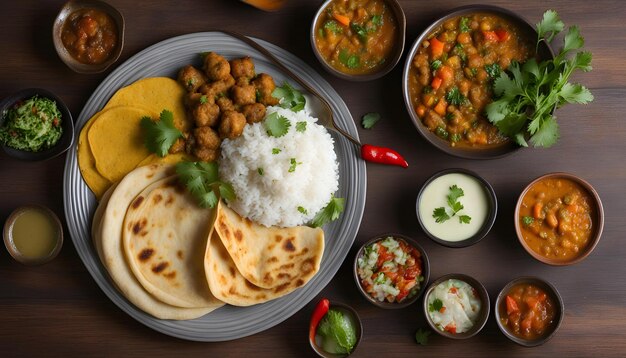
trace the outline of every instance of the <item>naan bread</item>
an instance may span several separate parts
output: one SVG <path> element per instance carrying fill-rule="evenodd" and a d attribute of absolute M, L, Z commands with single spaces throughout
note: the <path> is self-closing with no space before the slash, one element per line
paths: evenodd
<path fill-rule="evenodd" d="M 104 260 L 102 254 L 101 242 L 96 239 L 101 228 L 102 219 L 110 198 L 118 184 L 114 184 L 103 194 L 98 206 L 95 211 L 93 216 L 91 232 L 93 244 L 99 257 L 102 263 Z"/>
<path fill-rule="evenodd" d="M 212 293 L 216 298 L 228 304 L 236 306 L 248 306 L 265 302 L 281 297 L 291 292 L 307 283 L 303 278 L 297 278 L 293 280 L 286 285 L 279 285 L 278 287 L 270 289 L 261 288 L 253 284 L 244 278 L 238 270 L 234 262 L 222 243 L 216 231 L 213 231 L 210 241 L 208 245 L 204 262 L 207 280 Z"/>
<path fill-rule="evenodd" d="M 127 260 L 135 276 L 146 290 L 158 299 L 170 305 L 189 308 L 210 307 L 218 302 L 209 289 L 205 276 L 203 260 L 214 219 L 214 210 L 198 206 L 195 199 L 178 181 L 175 175 L 152 183 L 136 197 L 128 208 L 124 222 L 123 233 L 123 245 Z"/>
<path fill-rule="evenodd" d="M 221 241 L 233 260 L 239 272 L 252 284 L 262 288 L 273 289 L 290 286 L 293 281 L 302 280 L 302 285 L 312 278 L 319 270 L 324 248 L 324 233 L 322 229 L 303 226 L 288 228 L 269 228 L 243 218 L 224 204 L 220 202 L 218 206 L 215 229 Z"/>
<path fill-rule="evenodd" d="M 122 246 L 122 226 L 127 209 L 138 194 L 149 185 L 154 182 L 174 174 L 174 166 L 153 165 L 138 168 L 129 173 L 118 185 L 111 197 L 102 218 L 102 222 L 96 240 L 99 240 L 105 266 L 115 284 L 126 298 L 141 310 L 159 319 L 173 319 L 180 320 L 193 319 L 204 315 L 223 305 L 217 302 L 212 307 L 202 308 L 182 308 L 169 305 L 158 300 L 147 292 L 135 277 L 127 264 Z"/>

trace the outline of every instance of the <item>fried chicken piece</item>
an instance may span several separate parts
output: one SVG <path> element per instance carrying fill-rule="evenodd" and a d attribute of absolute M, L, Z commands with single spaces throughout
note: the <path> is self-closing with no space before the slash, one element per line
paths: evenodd
<path fill-rule="evenodd" d="M 226 79 L 230 74 L 231 69 L 228 61 L 222 56 L 213 52 L 209 52 L 204 59 L 203 69 L 206 74 L 208 78 L 214 81 Z"/>
<path fill-rule="evenodd" d="M 189 92 L 196 92 L 199 87 L 203 85 L 207 82 L 207 77 L 201 71 L 190 65 L 186 65 L 180 70 L 178 74 L 178 80 L 181 85 Z"/>
<path fill-rule="evenodd" d="M 236 80 L 242 77 L 250 79 L 254 77 L 255 75 L 254 63 L 250 57 L 244 57 L 240 58 L 234 59 L 230 61 L 230 68 L 231 74 Z"/>
<path fill-rule="evenodd" d="M 255 78 L 251 82 L 255 87 L 258 94 L 257 101 L 267 106 L 271 106 L 276 105 L 280 102 L 278 99 L 272 96 L 273 91 L 276 87 L 275 83 L 273 79 L 269 74 L 261 73 Z"/>
<path fill-rule="evenodd" d="M 262 121 L 264 119 L 266 112 L 266 108 L 263 104 L 259 103 L 252 103 L 254 104 L 249 104 L 242 107 L 242 113 L 245 117 L 248 124 L 250 124 Z"/>
<path fill-rule="evenodd" d="M 256 90 L 253 85 L 249 85 L 239 86 L 236 85 L 232 87 L 230 92 L 232 100 L 236 105 L 244 105 L 251 104 L 256 102 Z"/>
<path fill-rule="evenodd" d="M 220 109 L 218 105 L 214 103 L 199 103 L 192 112 L 192 116 L 195 123 L 197 127 L 210 126 L 212 127 L 217 125 L 218 123 L 220 113 Z"/>
<path fill-rule="evenodd" d="M 220 138 L 226 138 L 233 139 L 238 137 L 241 135 L 246 124 L 246 117 L 241 113 L 233 111 L 227 111 L 222 114 L 219 129 Z"/>

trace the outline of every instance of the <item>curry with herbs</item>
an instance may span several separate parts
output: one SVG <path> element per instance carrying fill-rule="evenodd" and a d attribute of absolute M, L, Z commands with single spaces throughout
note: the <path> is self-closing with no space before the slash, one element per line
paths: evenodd
<path fill-rule="evenodd" d="M 321 55 L 328 64 L 338 71 L 348 74 L 361 75 L 374 73 L 383 68 L 392 56 L 398 29 L 397 21 L 390 7 L 382 0 L 334 0 L 323 10 L 315 30 L 315 45 Z"/>
<path fill-rule="evenodd" d="M 584 252 L 589 243 L 593 228 L 593 222 L 592 218 L 594 214 L 593 200 L 589 193 L 578 184 L 571 180 L 562 178 L 546 178 L 534 184 L 523 197 L 519 210 L 520 227 L 523 238 L 528 246 L 536 253 L 547 258 L 568 261 L 577 257 Z"/>
<path fill-rule="evenodd" d="M 492 102 L 494 79 L 503 71 L 507 69 L 512 61 L 523 62 L 535 53 L 532 41 L 517 25 L 505 18 L 488 13 L 476 13 L 453 18 L 446 21 L 422 42 L 413 60 L 409 73 L 408 84 L 412 107 L 421 121 L 429 130 L 455 147 L 482 148 L 498 146 L 508 142 L 508 138 L 489 122 L 484 113 L 485 107 Z"/>
<path fill-rule="evenodd" d="M 556 323 L 556 313 L 557 307 L 552 299 L 546 291 L 536 285 L 527 283 L 521 283 L 513 286 L 507 293 L 504 300 L 498 308 L 500 316 L 500 322 L 512 334 L 520 338 L 528 340 L 533 340 L 541 338 L 548 334 L 553 330 Z"/>

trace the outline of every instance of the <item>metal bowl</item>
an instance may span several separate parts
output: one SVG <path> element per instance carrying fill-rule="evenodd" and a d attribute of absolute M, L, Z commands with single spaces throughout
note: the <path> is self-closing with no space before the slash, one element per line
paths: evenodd
<path fill-rule="evenodd" d="M 397 31 L 395 47 L 386 65 L 373 73 L 363 74 L 348 74 L 340 71 L 328 64 L 317 48 L 315 43 L 316 29 L 318 23 L 324 10 L 333 0 L 326 0 L 320 7 L 314 17 L 310 33 L 310 42 L 315 55 L 325 70 L 335 76 L 346 80 L 355 81 L 370 81 L 382 77 L 388 73 L 396 66 L 400 59 L 404 49 L 406 33 L 406 17 L 402 8 L 397 0 L 384 0 L 392 11 L 397 21 Z"/>
<path fill-rule="evenodd" d="M 96 0 L 69 0 L 62 8 L 58 14 L 54 22 L 52 31 L 54 45 L 58 55 L 67 66 L 74 71 L 80 73 L 99 73 L 104 71 L 120 57 L 124 43 L 125 22 L 122 15 L 117 9 L 105 2 Z M 105 12 L 112 18 L 116 25 L 118 42 L 107 60 L 99 64 L 88 64 L 82 63 L 75 59 L 68 51 L 63 44 L 62 37 L 63 26 L 68 17 L 74 12 L 85 8 L 99 10 Z"/>
<path fill-rule="evenodd" d="M 413 43 L 406 58 L 402 79 L 403 93 L 406 108 L 413 123 L 421 136 L 438 149 L 450 155 L 462 158 L 471 159 L 493 159 L 502 157 L 510 154 L 521 148 L 511 140 L 506 143 L 498 146 L 482 148 L 466 148 L 452 147 L 448 141 L 440 138 L 434 133 L 428 130 L 416 113 L 413 107 L 409 90 L 409 75 L 413 60 L 419 49 L 422 42 L 432 33 L 440 27 L 446 21 L 453 18 L 474 13 L 491 13 L 507 19 L 514 23 L 532 39 L 536 39 L 537 35 L 534 25 L 518 14 L 510 10 L 499 7 L 488 5 L 469 5 L 454 9 L 433 23 L 424 30 Z M 537 57 L 541 59 L 554 57 L 552 50 L 546 43 L 541 41 Z"/>
<path fill-rule="evenodd" d="M 602 235 L 604 223 L 604 212 L 602 203 L 598 194 L 592 186 L 586 181 L 580 177 L 573 174 L 559 172 L 555 172 L 538 177 L 526 186 L 519 197 L 515 207 L 514 218 L 515 229 L 519 242 L 530 255 L 537 260 L 548 265 L 559 266 L 571 265 L 580 262 L 590 255 L 597 245 Z M 580 252 L 578 256 L 570 260 L 562 260 L 546 257 L 534 251 L 526 242 L 522 234 L 519 217 L 521 204 L 524 197 L 534 184 L 546 178 L 561 178 L 573 181 L 582 187 L 589 194 L 592 199 L 592 205 L 595 210 L 595 216 L 591 217 L 593 224 L 593 229 L 587 245 L 584 251 Z"/>
<path fill-rule="evenodd" d="M 416 302 L 425 290 L 430 276 L 430 263 L 427 255 L 423 248 L 414 240 L 404 235 L 392 233 L 387 234 L 378 235 L 364 243 L 357 252 L 353 265 L 353 275 L 359 291 L 368 302 L 380 308 L 389 309 L 397 309 L 404 308 Z M 388 237 L 392 237 L 397 240 L 401 240 L 405 242 L 409 245 L 415 248 L 420 252 L 422 260 L 422 274 L 423 280 L 420 284 L 420 288 L 412 297 L 408 298 L 401 302 L 395 302 L 379 301 L 370 296 L 363 288 L 358 273 L 358 259 L 362 256 L 364 251 L 367 246 L 375 242 L 383 240 Z"/>
<path fill-rule="evenodd" d="M 537 277 L 526 276 L 517 278 L 508 283 L 500 292 L 495 302 L 494 308 L 497 325 L 504 335 L 512 341 L 520 345 L 527 347 L 533 347 L 541 345 L 550 340 L 556 333 L 561 324 L 564 314 L 564 304 L 561 296 L 555 287 L 547 281 Z M 510 332 L 507 327 L 505 327 L 501 321 L 500 308 L 501 305 L 506 305 L 504 298 L 512 287 L 520 283 L 527 283 L 535 285 L 544 290 L 553 300 L 556 306 L 556 311 L 554 323 L 544 335 L 538 339 L 530 340 L 519 337 Z"/>
<path fill-rule="evenodd" d="M 424 295 L 423 306 L 423 311 L 427 322 L 432 329 L 439 334 L 445 337 L 453 339 L 466 339 L 472 337 L 482 330 L 488 319 L 490 311 L 490 304 L 489 295 L 485 287 L 476 279 L 470 276 L 463 274 L 452 273 L 443 276 L 437 279 L 429 286 Z M 432 321 L 429 314 L 429 310 L 428 297 L 437 285 L 450 279 L 457 279 L 466 282 L 476 290 L 481 300 L 481 310 L 476 321 L 470 330 L 462 333 L 452 333 L 439 330 Z"/>
<path fill-rule="evenodd" d="M 63 101 L 53 93 L 43 89 L 37 88 L 31 88 L 22 90 L 3 99 L 0 103 L 0 127 L 4 125 L 6 113 L 7 111 L 21 101 L 37 96 L 43 98 L 48 98 L 55 101 L 61 114 L 61 126 L 63 130 L 62 135 L 55 145 L 47 149 L 38 152 L 34 152 L 15 149 L 3 144 L 2 147 L 6 154 L 15 158 L 26 161 L 40 161 L 50 159 L 62 154 L 70 148 L 74 140 L 74 125 L 71 113 Z"/>

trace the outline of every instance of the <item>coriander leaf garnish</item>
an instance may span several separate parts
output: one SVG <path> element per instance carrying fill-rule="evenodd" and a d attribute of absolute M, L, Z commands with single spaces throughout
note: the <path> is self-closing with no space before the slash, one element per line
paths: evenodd
<path fill-rule="evenodd" d="M 195 197 L 201 207 L 205 207 L 215 208 L 219 199 L 216 192 L 217 190 L 222 198 L 229 200 L 235 199 L 235 195 L 234 190 L 230 184 L 222 182 L 218 180 L 218 167 L 216 162 L 191 162 L 185 161 L 176 164 L 176 172 L 179 176 L 180 181 L 185 184 L 190 193 Z"/>
<path fill-rule="evenodd" d="M 471 31 L 470 25 L 470 19 L 466 17 L 462 17 L 459 22 L 459 28 L 461 32 L 467 32 Z"/>
<path fill-rule="evenodd" d="M 450 104 L 457 106 L 459 106 L 466 103 L 467 99 L 460 91 L 458 87 L 454 87 L 446 93 L 446 101 Z"/>
<path fill-rule="evenodd" d="M 141 118 L 140 124 L 144 135 L 144 143 L 148 150 L 162 157 L 168 154 L 170 148 L 178 138 L 183 136 L 182 132 L 175 127 L 173 121 L 173 113 L 167 110 L 163 110 L 160 115 L 160 120 L 154 121 L 149 117 L 145 116 Z"/>
<path fill-rule="evenodd" d="M 299 132 L 305 132 L 306 130 L 307 122 L 305 121 L 300 121 L 296 123 L 296 131 Z"/>
<path fill-rule="evenodd" d="M 494 79 L 496 78 L 500 75 L 501 71 L 501 69 L 498 63 L 494 63 L 492 64 L 488 64 L 484 66 L 485 71 L 486 71 L 490 78 Z"/>
<path fill-rule="evenodd" d="M 279 105 L 283 108 L 289 109 L 295 112 L 298 112 L 304 109 L 306 104 L 306 99 L 303 94 L 290 85 L 288 82 L 284 82 L 282 87 L 276 87 L 272 93 L 272 96 L 280 100 Z"/>
<path fill-rule="evenodd" d="M 297 165 L 302 164 L 302 162 L 298 162 L 297 163 L 296 158 L 290 158 L 290 169 L 289 167 L 288 172 L 295 172 Z"/>
<path fill-rule="evenodd" d="M 275 155 L 280 153 L 281 151 L 281 149 L 277 148 L 273 148 L 272 150 L 272 154 L 274 154 Z"/>
<path fill-rule="evenodd" d="M 591 71 L 591 53 L 579 50 L 585 45 L 578 26 L 570 26 L 564 38 L 563 47 L 553 60 L 547 60 L 539 63 L 534 59 L 530 59 L 522 66 L 515 62 L 511 63 L 507 72 L 502 72 L 494 80 L 495 101 L 488 105 L 485 110 L 488 118 L 502 133 L 512 138 L 521 146 L 528 146 L 527 139 L 536 147 L 549 147 L 556 143 L 559 137 L 559 129 L 553 111 L 567 103 L 587 104 L 595 99 L 587 88 L 579 84 L 569 82 L 569 78 L 576 69 L 585 72 Z M 555 11 L 549 10 L 544 13 L 541 22 L 537 24 L 537 49 L 542 41 L 548 44 L 566 27 Z"/>
<path fill-rule="evenodd" d="M 526 225 L 530 225 L 534 223 L 534 218 L 530 216 L 524 216 L 522 220 L 525 226 Z"/>
<path fill-rule="evenodd" d="M 372 15 L 371 20 L 372 24 L 376 25 L 377 26 L 382 26 L 383 24 L 383 16 L 379 14 L 375 15 Z"/>
<path fill-rule="evenodd" d="M 259 175 L 263 176 L 264 174 L 264 169 L 262 168 L 257 168 L 257 171 Z"/>
<path fill-rule="evenodd" d="M 433 61 L 432 61 L 430 65 L 431 70 L 434 71 L 438 70 L 442 65 L 442 61 L 438 59 Z"/>
<path fill-rule="evenodd" d="M 350 25 L 353 32 L 354 32 L 359 36 L 361 40 L 365 41 L 367 38 L 367 34 L 368 32 L 366 28 L 361 25 L 355 23 L 351 23 Z"/>
<path fill-rule="evenodd" d="M 441 207 L 433 209 L 433 218 L 435 218 L 436 223 L 442 223 L 448 220 L 456 215 L 460 211 L 464 209 L 464 206 L 459 202 L 459 198 L 463 197 L 464 195 L 463 189 L 460 188 L 456 185 L 452 185 L 449 189 L 450 193 L 447 195 L 447 203 L 452 212 L 451 214 L 448 213 L 445 207 Z M 462 224 L 469 224 L 471 220 L 471 217 L 467 215 L 459 215 L 459 222 Z"/>
<path fill-rule="evenodd" d="M 379 113 L 373 112 L 372 113 L 368 113 L 363 116 L 362 119 L 362 126 L 366 129 L 370 129 L 379 121 L 381 117 Z"/>
<path fill-rule="evenodd" d="M 417 343 L 423 346 L 427 345 L 429 336 L 430 336 L 432 332 L 427 329 L 423 329 L 419 328 L 415 334 L 415 339 Z"/>
<path fill-rule="evenodd" d="M 443 302 L 441 301 L 442 300 L 438 298 L 429 304 L 429 311 L 431 312 L 440 311 L 443 307 Z"/>
<path fill-rule="evenodd" d="M 278 114 L 277 112 L 274 112 L 268 115 L 264 121 L 264 125 L 267 131 L 268 135 L 275 137 L 280 137 L 286 134 L 291 126 L 291 122 L 287 118 L 283 116 Z"/>
<path fill-rule="evenodd" d="M 321 211 L 317 213 L 313 220 L 311 222 L 311 226 L 316 227 L 320 227 L 332 221 L 336 220 L 343 211 L 344 207 L 345 199 L 341 198 L 335 198 L 333 194 L 329 203 Z"/>
<path fill-rule="evenodd" d="M 343 32 L 343 28 L 334 20 L 329 20 L 324 24 L 324 28 L 327 29 L 336 34 L 342 33 Z"/>
<path fill-rule="evenodd" d="M 298 206 L 297 210 L 301 213 L 305 215 L 309 214 L 308 213 L 308 212 L 304 207 L 300 206 Z"/>
<path fill-rule="evenodd" d="M 356 68 L 360 66 L 360 60 L 359 56 L 354 54 L 350 55 L 346 49 L 342 49 L 339 54 L 339 61 L 345 66 L 350 69 L 352 69 Z"/>
<path fill-rule="evenodd" d="M 202 95 L 200 98 L 199 102 L 202 104 L 206 104 L 208 100 L 206 95 Z"/>

